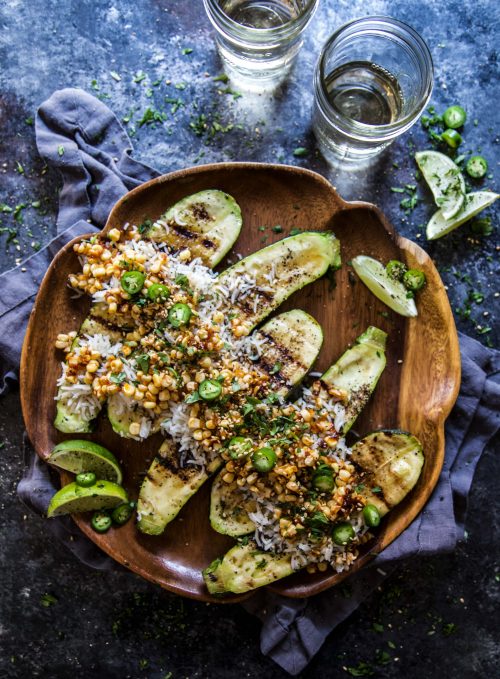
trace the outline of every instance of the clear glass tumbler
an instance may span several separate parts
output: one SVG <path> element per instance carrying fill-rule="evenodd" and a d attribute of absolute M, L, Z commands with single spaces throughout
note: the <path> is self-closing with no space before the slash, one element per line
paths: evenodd
<path fill-rule="evenodd" d="M 217 46 L 227 72 L 235 83 L 249 90 L 271 89 L 279 84 L 287 75 L 302 44 L 302 34 L 315 12 L 319 0 L 203 0 L 209 18 L 217 32 L 216 39 Z"/>
<path fill-rule="evenodd" d="M 316 68 L 314 84 L 315 97 L 313 115 L 313 127 L 320 149 L 327 160 L 336 164 L 340 161 L 363 162 L 377 154 L 414 124 L 427 104 L 431 94 L 433 83 L 433 67 L 432 58 L 426 43 L 414 29 L 402 22 L 389 17 L 374 16 L 352 21 L 343 26 L 330 37 L 322 51 Z"/>

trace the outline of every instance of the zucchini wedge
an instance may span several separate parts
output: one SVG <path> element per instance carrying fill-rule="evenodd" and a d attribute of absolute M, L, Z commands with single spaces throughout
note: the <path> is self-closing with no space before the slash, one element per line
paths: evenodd
<path fill-rule="evenodd" d="M 175 204 L 151 226 L 147 233 L 149 239 L 165 243 L 175 250 L 189 248 L 193 258 L 199 257 L 209 267 L 213 267 L 220 262 L 233 245 L 240 232 L 242 224 L 241 209 L 233 197 L 219 190 L 212 189 L 199 192 L 186 197 Z"/>
<path fill-rule="evenodd" d="M 254 253 L 241 260 L 219 275 L 214 288 L 227 298 L 242 323 L 246 324 L 248 332 L 259 323 L 273 310 L 277 308 L 293 293 L 319 278 L 331 267 L 336 269 L 341 266 L 339 240 L 330 232 L 305 232 L 294 236 L 288 237 Z M 238 295 L 238 287 L 246 281 L 251 281 L 255 288 L 245 295 Z"/>
<path fill-rule="evenodd" d="M 212 267 L 220 262 L 237 239 L 242 226 L 241 210 L 235 200 L 226 193 L 216 190 L 208 190 L 187 197 L 174 204 L 144 235 L 144 239 L 165 243 L 177 251 L 189 246 L 193 255 L 200 258 L 205 266 Z M 93 408 L 86 409 L 85 413 L 76 414 L 70 401 L 58 401 L 57 412 L 54 424 L 57 429 L 65 433 L 86 433 L 92 431 L 92 423 L 105 402 L 94 399 Z M 99 303 L 93 305 L 89 317 L 85 320 L 73 345 L 75 347 L 82 334 L 109 334 L 108 326 L 112 326 L 114 330 L 131 330 L 134 324 L 129 316 L 117 314 L 110 316 L 106 305 Z M 116 421 L 113 427 L 117 434 L 134 420 L 132 413 L 128 422 L 123 404 L 118 405 L 111 417 Z M 92 322 L 102 321 L 100 329 L 92 330 Z M 119 337 L 113 340 L 118 341 Z"/>
<path fill-rule="evenodd" d="M 91 392 L 90 386 L 84 384 L 80 385 L 80 397 L 70 385 L 62 379 L 57 396 L 56 416 L 54 422 L 54 426 L 63 433 L 87 433 L 92 431 L 92 422 L 100 411 L 103 402 L 98 400 Z M 72 344 L 72 351 L 80 345 L 86 345 L 95 337 L 100 335 L 112 345 L 120 341 L 122 337 L 121 333 L 90 315 L 83 322 Z M 75 399 L 83 401 L 82 394 L 85 398 L 85 407 L 81 407 L 79 413 L 75 412 Z"/>
<path fill-rule="evenodd" d="M 217 559 L 207 568 L 203 570 L 203 575 L 208 591 L 212 594 L 221 594 L 225 592 L 243 593 L 271 583 L 292 574 L 291 557 L 287 555 L 280 555 L 264 552 L 258 549 L 252 540 L 245 544 L 239 544 L 229 550 L 222 559 Z"/>
<path fill-rule="evenodd" d="M 406 432 L 383 430 L 368 435 L 355 444 L 352 449 L 351 459 L 360 472 L 362 482 L 359 494 L 364 496 L 369 504 L 374 504 L 382 515 L 401 502 L 417 483 L 424 461 L 422 446 L 416 437 Z M 260 551 L 251 539 L 247 544 L 240 543 L 228 551 L 225 556 L 212 562 L 209 567 L 203 570 L 203 575 L 208 591 L 213 594 L 221 594 L 225 592 L 242 593 L 269 584 L 289 575 L 293 572 L 291 555 Z"/>
<path fill-rule="evenodd" d="M 387 334 L 378 328 L 370 325 L 366 331 L 357 338 L 354 345 L 345 352 L 324 374 L 320 380 L 330 387 L 334 387 L 346 392 L 346 421 L 342 429 L 342 434 L 346 434 L 352 426 L 370 398 L 386 365 L 386 357 L 385 353 Z"/>
<path fill-rule="evenodd" d="M 345 352 L 321 377 L 321 381 L 329 387 L 334 387 L 345 393 L 346 418 L 341 433 L 345 435 L 360 414 L 370 397 L 386 365 L 385 348 L 387 334 L 374 326 L 369 326 L 365 332 L 358 337 L 354 345 Z M 254 531 L 255 527 L 241 503 L 241 495 L 231 486 L 223 482 L 219 475 L 213 482 L 211 495 L 210 520 L 212 528 L 218 532 L 238 538 Z"/>
<path fill-rule="evenodd" d="M 375 505 L 381 515 L 385 515 L 389 510 L 400 502 L 415 485 L 420 475 L 424 462 L 424 456 L 421 444 L 416 437 L 409 433 L 397 430 L 380 430 L 367 435 L 353 446 L 351 460 L 360 474 L 361 488 L 359 492 L 371 504 Z"/>
<path fill-rule="evenodd" d="M 141 532 L 156 535 L 161 533 L 189 499 L 221 464 L 217 458 L 204 469 L 196 467 L 180 467 L 178 450 L 170 439 L 166 439 L 152 463 L 142 484 L 139 495 L 137 509 L 139 518 L 138 527 Z M 323 339 L 321 327 L 308 313 L 293 309 L 270 320 L 256 333 L 267 340 L 265 351 L 266 355 L 288 361 L 288 366 L 283 363 L 282 367 L 271 376 L 270 388 L 285 396 L 292 387 L 299 383 L 313 364 L 319 352 Z M 273 364 L 269 361 L 266 366 Z"/>

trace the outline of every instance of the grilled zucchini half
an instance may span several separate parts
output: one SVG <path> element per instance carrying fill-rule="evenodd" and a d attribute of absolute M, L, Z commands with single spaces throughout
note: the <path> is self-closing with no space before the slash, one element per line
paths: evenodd
<path fill-rule="evenodd" d="M 361 412 L 369 399 L 386 365 L 385 348 L 387 334 L 374 326 L 369 326 L 365 332 L 357 338 L 355 344 L 344 353 L 321 377 L 321 381 L 328 386 L 337 388 L 345 393 L 346 419 L 341 434 L 345 435 Z M 234 487 L 222 481 L 219 474 L 212 484 L 210 510 L 210 521 L 212 528 L 218 532 L 235 537 L 243 536 L 254 531 L 255 527 L 241 503 L 241 495 Z"/>
<path fill-rule="evenodd" d="M 166 439 L 152 463 L 142 484 L 137 505 L 139 530 L 145 533 L 155 535 L 162 533 L 168 523 L 172 521 L 187 501 L 220 465 L 218 458 L 208 463 L 205 469 L 192 466 L 181 467 L 177 449 L 171 439 Z M 258 338 L 266 340 L 265 351 L 256 363 L 271 374 L 270 390 L 285 396 L 292 387 L 299 383 L 307 373 L 318 355 L 323 339 L 323 334 L 320 326 L 309 314 L 300 310 L 293 310 L 279 315 L 269 321 L 254 333 Z M 281 368 L 275 372 L 272 367 L 281 362 Z"/>
<path fill-rule="evenodd" d="M 365 489 L 363 493 L 370 504 L 375 504 L 382 516 L 404 499 L 418 481 L 424 462 L 424 456 L 421 444 L 415 436 L 407 432 L 383 430 L 369 434 L 354 445 L 351 459 L 355 463 Z M 291 557 L 285 554 L 277 554 L 260 550 L 251 539 L 233 547 L 220 559 L 216 560 L 202 572 L 208 591 L 213 594 L 220 594 L 226 592 L 243 593 L 271 583 L 293 573 Z"/>
<path fill-rule="evenodd" d="M 167 244 L 177 251 L 189 246 L 193 255 L 200 258 L 206 266 L 213 267 L 221 261 L 238 237 L 242 224 L 241 210 L 233 197 L 219 190 L 208 190 L 184 198 L 174 205 L 144 234 L 144 238 Z M 121 338 L 115 336 L 115 331 L 129 329 L 134 323 L 129 317 L 116 315 L 109 316 L 106 305 L 96 304 L 92 307 L 89 317 L 85 320 L 73 345 L 74 348 L 84 335 L 101 334 L 115 341 Z M 104 403 L 95 399 L 95 408 L 86 410 L 86 415 L 75 413 L 70 401 L 61 398 L 57 404 L 57 411 L 54 424 L 57 429 L 65 433 L 86 433 L 92 431 L 92 421 L 99 413 Z M 99 318 L 102 322 L 99 329 L 96 324 Z M 62 393 L 60 388 L 58 398 Z"/>

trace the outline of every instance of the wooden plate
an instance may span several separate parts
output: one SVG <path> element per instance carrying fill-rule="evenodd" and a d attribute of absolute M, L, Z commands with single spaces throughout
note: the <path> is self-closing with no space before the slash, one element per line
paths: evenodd
<path fill-rule="evenodd" d="M 460 355 L 455 325 L 444 287 L 430 258 L 420 247 L 397 234 L 377 207 L 366 203 L 345 203 L 323 177 L 303 169 L 285 166 L 248 163 L 226 163 L 192 168 L 160 177 L 133 190 L 114 206 L 104 230 L 159 217 L 168 207 L 184 196 L 204 189 L 217 188 L 232 194 L 243 209 L 244 227 L 233 251 L 246 255 L 284 236 L 293 228 L 334 231 L 341 241 L 343 266 L 335 275 L 335 288 L 325 277 L 293 295 L 282 308 L 301 308 L 312 314 L 323 326 L 325 341 L 315 369 L 322 370 L 329 366 L 368 325 L 373 324 L 388 332 L 387 366 L 374 395 L 355 427 L 360 435 L 381 427 L 398 427 L 412 432 L 423 442 L 425 457 L 423 472 L 415 489 L 384 521 L 381 530 L 350 571 L 359 569 L 391 542 L 412 522 L 424 505 L 438 480 L 444 457 L 444 422 L 458 394 L 460 378 Z M 91 530 L 88 516 L 74 516 L 76 522 L 86 535 L 113 558 L 144 577 L 176 593 L 207 601 L 221 601 L 207 594 L 200 571 L 232 545 L 234 541 L 211 530 L 208 517 L 210 483 L 206 484 L 160 537 L 141 535 L 132 523 L 102 535 Z M 56 381 L 60 373 L 61 354 L 53 348 L 57 334 L 78 328 L 89 308 L 89 301 L 73 300 L 66 284 L 68 274 L 80 270 L 70 242 L 56 257 L 44 278 L 33 309 L 23 347 L 21 370 L 21 399 L 26 428 L 38 454 L 45 460 L 56 443 L 68 437 L 54 429 Z M 419 317 L 408 320 L 388 311 L 345 266 L 357 254 L 370 255 L 384 262 L 395 257 L 424 270 L 428 283 L 418 299 Z M 91 438 L 112 450 L 123 463 L 126 487 L 132 499 L 137 497 L 141 479 L 161 441 L 159 435 L 140 443 L 117 437 L 102 415 Z M 347 574 L 321 573 L 313 576 L 300 572 L 272 586 L 274 590 L 289 597 L 302 597 L 317 593 L 341 581 Z M 284 232 L 276 234 L 271 227 L 281 224 Z M 246 597 L 230 596 L 223 600 L 232 602 Z M 69 482 L 70 475 L 62 473 L 63 484 Z"/>

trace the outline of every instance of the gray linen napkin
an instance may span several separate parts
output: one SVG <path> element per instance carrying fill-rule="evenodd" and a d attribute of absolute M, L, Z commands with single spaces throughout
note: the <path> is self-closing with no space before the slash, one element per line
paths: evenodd
<path fill-rule="evenodd" d="M 438 485 L 422 513 L 400 537 L 375 559 L 372 566 L 348 579 L 353 593 L 346 599 L 337 587 L 309 600 L 290 600 L 263 590 L 244 603 L 246 609 L 263 621 L 261 650 L 292 675 L 298 674 L 308 663 L 334 628 L 349 616 L 396 566 L 399 560 L 417 555 L 450 551 L 463 536 L 467 499 L 476 464 L 485 448 L 500 427 L 500 352 L 487 349 L 471 338 L 460 334 L 462 361 L 462 384 L 459 397 L 446 426 L 446 452 L 445 463 Z M 154 170 L 130 158 L 130 141 L 114 115 L 105 105 L 81 90 L 67 89 L 56 93 L 40 107 L 36 122 L 37 146 L 42 157 L 62 171 L 64 184 L 61 194 L 57 238 L 22 264 L 27 270 L 23 273 L 20 266 L 0 276 L 3 298 L 0 302 L 0 342 L 1 394 L 5 391 L 9 379 L 14 381 L 20 353 L 20 342 L 33 300 L 44 272 L 53 256 L 61 246 L 77 235 L 104 225 L 109 211 L 118 198 L 134 186 L 157 175 Z M 26 468 L 18 487 L 19 498 L 38 514 L 44 514 L 57 483 L 50 469 L 35 454 L 25 439 Z M 81 534 L 69 518 L 50 521 L 49 527 L 80 560 L 97 569 L 120 568 Z M 66 148 L 61 157 L 56 150 L 62 145 Z"/>

